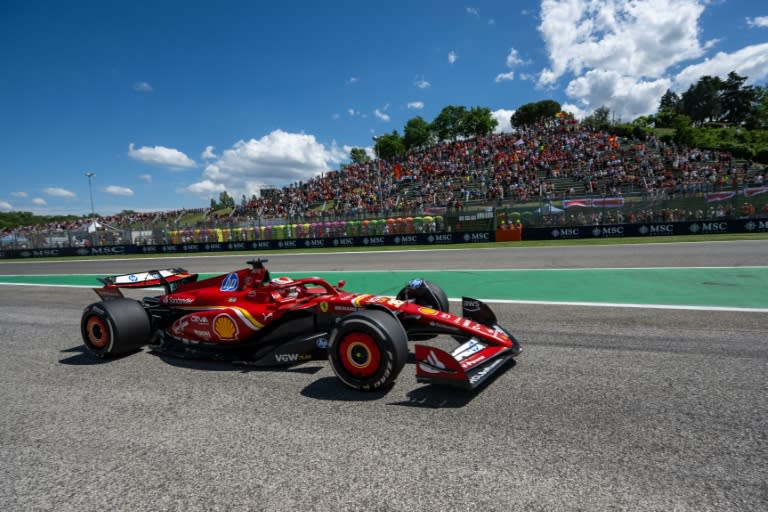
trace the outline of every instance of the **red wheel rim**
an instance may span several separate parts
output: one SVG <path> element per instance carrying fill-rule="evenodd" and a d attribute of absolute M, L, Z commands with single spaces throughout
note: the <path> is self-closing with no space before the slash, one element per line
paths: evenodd
<path fill-rule="evenodd" d="M 88 341 L 94 348 L 99 349 L 105 348 L 109 342 L 109 328 L 104 320 L 100 317 L 94 315 L 89 317 L 86 324 L 86 330 Z"/>
<path fill-rule="evenodd" d="M 343 367 L 349 374 L 358 378 L 365 378 L 373 376 L 379 369 L 381 358 L 381 353 L 379 347 L 372 337 L 367 334 L 359 332 L 353 332 L 346 335 L 342 340 L 339 346 L 339 355 Z"/>

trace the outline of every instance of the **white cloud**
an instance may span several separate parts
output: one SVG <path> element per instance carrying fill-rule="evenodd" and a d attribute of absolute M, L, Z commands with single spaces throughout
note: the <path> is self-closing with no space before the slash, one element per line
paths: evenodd
<path fill-rule="evenodd" d="M 586 110 L 574 104 L 570 103 L 565 103 L 561 105 L 561 110 L 569 113 L 573 114 L 574 118 L 578 120 L 581 120 L 591 113 L 591 110 Z"/>
<path fill-rule="evenodd" d="M 424 107 L 424 103 L 420 101 L 414 101 L 412 102 L 408 102 L 407 104 L 407 108 L 410 109 L 423 109 Z"/>
<path fill-rule="evenodd" d="M 134 159 L 148 164 L 173 168 L 193 168 L 198 165 L 185 154 L 175 149 L 161 146 L 135 148 L 132 142 L 129 146 L 129 156 Z"/>
<path fill-rule="evenodd" d="M 765 28 L 768 27 L 768 16 L 762 16 L 758 17 L 752 18 L 747 18 L 747 24 L 751 27 Z"/>
<path fill-rule="evenodd" d="M 238 198 L 244 194 L 248 197 L 254 194 L 258 195 L 260 189 L 266 186 L 282 187 L 296 181 L 305 181 L 321 173 L 331 171 L 331 164 L 338 164 L 347 158 L 348 154 L 334 144 L 328 147 L 318 142 L 314 136 L 301 133 L 289 133 L 279 129 L 261 138 L 238 142 L 232 148 L 225 150 L 217 160 L 207 165 L 200 181 L 185 188 L 181 193 L 193 193 L 205 198 L 225 190 L 233 197 Z"/>
<path fill-rule="evenodd" d="M 425 89 L 431 87 L 431 83 L 427 81 L 422 77 L 421 79 L 418 79 L 414 81 L 414 85 L 419 88 L 421 89 Z"/>
<path fill-rule="evenodd" d="M 543 0 L 541 10 L 541 23 L 539 27 L 549 54 L 550 65 L 542 76 L 541 81 L 544 85 L 555 81 L 568 72 L 578 76 L 588 69 L 617 70 L 628 76 L 657 78 L 671 66 L 702 56 L 705 48 L 698 40 L 699 32 L 698 21 L 706 5 L 702 0 L 638 0 L 631 2 L 616 2 L 612 0 L 596 0 L 589 2 L 565 2 L 554 0 Z"/>
<path fill-rule="evenodd" d="M 198 195 L 202 197 L 208 197 L 213 195 L 217 195 L 221 192 L 227 190 L 227 187 L 221 183 L 215 183 L 212 181 L 207 179 L 191 185 L 184 190 Z"/>
<path fill-rule="evenodd" d="M 466 7 L 466 12 L 471 15 L 479 17 L 479 11 L 477 8 L 471 7 Z"/>
<path fill-rule="evenodd" d="M 134 91 L 141 92 L 151 92 L 153 91 L 153 87 L 147 82 L 143 81 L 139 82 L 136 82 L 133 87 Z"/>
<path fill-rule="evenodd" d="M 55 197 L 60 197 L 68 199 L 75 198 L 76 194 L 68 190 L 62 188 L 54 187 L 48 187 L 43 189 L 43 190 L 47 195 Z"/>
<path fill-rule="evenodd" d="M 205 160 L 209 160 L 217 158 L 217 156 L 214 152 L 214 146 L 207 146 L 204 151 L 201 155 L 201 159 Z"/>
<path fill-rule="evenodd" d="M 360 114 L 360 112 L 352 108 L 349 108 L 347 111 L 348 115 L 353 117 L 361 115 Z"/>
<path fill-rule="evenodd" d="M 520 59 L 519 52 L 514 48 L 510 48 L 509 52 L 506 57 L 505 62 L 506 67 L 511 68 L 524 64 L 528 64 L 521 58 Z M 514 80 L 515 76 L 514 70 L 503 73 L 497 74 L 494 80 L 497 83 Z"/>
<path fill-rule="evenodd" d="M 382 121 L 387 122 L 389 122 L 391 118 L 390 117 L 389 115 L 382 111 L 378 109 L 375 109 L 374 112 L 375 117 L 376 117 Z"/>
<path fill-rule="evenodd" d="M 358 82 L 359 81 L 358 78 L 353 76 L 348 79 L 346 83 L 349 84 L 354 84 Z"/>
<path fill-rule="evenodd" d="M 13 210 L 13 206 L 9 203 L 7 201 L 1 200 L 0 201 L 0 209 L 3 210 Z"/>
<path fill-rule="evenodd" d="M 27 193 L 22 191 L 23 192 L 13 192 L 12 191 L 11 196 L 20 198 L 24 198 L 28 197 L 28 195 Z"/>
<path fill-rule="evenodd" d="M 141 180 L 148 184 L 151 184 L 152 182 L 152 175 L 150 174 L 142 174 L 138 176 Z"/>
<path fill-rule="evenodd" d="M 716 76 L 725 79 L 730 72 L 735 70 L 740 75 L 748 77 L 749 84 L 762 81 L 768 77 L 768 42 L 763 44 L 748 46 L 730 54 L 719 52 L 715 56 L 700 63 L 691 65 L 685 68 L 675 77 L 674 86 L 676 90 L 683 91 L 704 76 Z"/>
<path fill-rule="evenodd" d="M 106 193 L 119 196 L 133 196 L 134 194 L 133 190 L 129 188 L 114 185 L 110 185 L 103 189 Z"/>
<path fill-rule="evenodd" d="M 506 58 L 506 67 L 512 68 L 516 66 L 524 63 L 523 59 L 521 59 L 518 52 L 515 48 L 511 48 Z"/>
<path fill-rule="evenodd" d="M 458 58 L 458 57 L 455 51 L 453 50 L 451 50 L 448 54 L 448 61 L 450 64 L 454 64 Z"/>
<path fill-rule="evenodd" d="M 582 109 L 591 110 L 604 106 L 608 107 L 619 121 L 630 122 L 643 112 L 656 112 L 660 98 L 670 87 L 671 83 L 669 79 L 662 78 L 651 81 L 639 80 L 632 77 L 626 77 L 615 71 L 593 70 L 569 83 L 565 93 L 570 97 L 578 98 Z"/>
<path fill-rule="evenodd" d="M 45 199 L 38 197 L 32 199 L 32 203 L 39 206 L 43 206 L 47 205 L 47 202 L 45 200 Z"/>
<path fill-rule="evenodd" d="M 496 120 L 498 123 L 493 133 L 511 132 L 512 130 L 510 117 L 514 114 L 515 110 L 499 109 L 491 113 L 492 118 Z"/>
<path fill-rule="evenodd" d="M 655 112 L 661 95 L 669 88 L 681 91 L 704 75 L 725 77 L 731 70 L 748 77 L 751 83 L 763 80 L 768 72 L 768 45 L 760 44 L 729 53 L 709 54 L 720 41 L 700 39 L 702 14 L 713 3 L 709 0 L 637 0 L 629 1 L 601 0 L 579 1 L 543 0 L 541 4 L 539 31 L 544 41 L 549 63 L 538 73 L 538 87 L 554 88 L 559 80 L 565 80 L 565 90 L 575 115 L 605 106 L 624 121 Z M 759 17 L 748 21 L 755 27 L 760 23 Z"/>

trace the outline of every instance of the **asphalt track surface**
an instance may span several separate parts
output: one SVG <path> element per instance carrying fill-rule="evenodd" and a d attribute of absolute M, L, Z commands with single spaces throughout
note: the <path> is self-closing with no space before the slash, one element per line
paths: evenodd
<path fill-rule="evenodd" d="M 381 511 L 493 510 L 764 511 L 768 508 L 768 322 L 764 312 L 494 304 L 500 322 L 517 335 L 526 348 L 516 363 L 478 393 L 458 393 L 415 383 L 413 364 L 408 364 L 393 388 L 384 394 L 361 394 L 341 387 L 326 362 L 312 362 L 289 370 L 257 371 L 225 364 L 168 359 L 144 351 L 110 362 L 97 362 L 83 354 L 79 332 L 80 312 L 97 297 L 88 288 L 0 287 L 0 511 L 322 510 Z M 267 255 L 274 271 L 436 268 L 624 268 L 666 266 L 765 266 L 768 241 L 722 243 L 313 255 Z M 163 266 L 131 261 L 3 262 L 1 274 L 118 273 Z M 193 271 L 222 272 L 242 266 L 243 256 L 187 258 L 180 264 Z"/>

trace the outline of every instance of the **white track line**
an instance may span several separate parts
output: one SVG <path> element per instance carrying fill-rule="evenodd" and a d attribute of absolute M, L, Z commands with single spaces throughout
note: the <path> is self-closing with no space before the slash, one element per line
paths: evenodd
<path fill-rule="evenodd" d="M 582 302 L 552 301 L 518 300 L 494 299 L 478 299 L 489 304 L 510 304 L 556 306 L 585 307 L 601 307 L 647 309 L 680 310 L 705 311 L 739 312 L 754 313 L 768 313 L 768 308 L 721 307 L 713 306 L 671 305 L 646 304 L 604 303 Z M 4 283 L 0 282 L 0 286 L 17 286 L 75 288 L 82 288 L 89 289 L 98 288 L 98 286 L 78 285 L 46 284 Z M 461 298 L 449 298 L 449 302 L 461 302 Z M 146 290 L 162 290 L 158 288 L 146 288 Z"/>

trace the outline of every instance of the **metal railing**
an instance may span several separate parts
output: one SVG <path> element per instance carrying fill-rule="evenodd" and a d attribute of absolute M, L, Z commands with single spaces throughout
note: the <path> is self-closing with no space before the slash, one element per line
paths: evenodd
<path fill-rule="evenodd" d="M 694 189 L 661 189 L 652 193 L 645 192 L 616 195 L 587 195 L 550 198 L 543 195 L 529 201 L 498 200 L 490 204 L 486 201 L 471 201 L 462 208 L 437 207 L 406 211 L 398 211 L 333 213 L 319 217 L 288 216 L 284 217 L 240 215 L 201 220 L 186 226 L 183 218 L 168 221 L 136 223 L 128 227 L 98 227 L 84 225 L 69 229 L 49 227 L 23 228 L 7 231 L 0 238 L 0 249 L 40 249 L 70 247 L 90 247 L 128 244 L 145 245 L 187 243 L 230 242 L 300 238 L 324 238 L 344 236 L 432 233 L 493 230 L 510 222 L 528 227 L 601 225 L 704 220 L 725 220 L 768 217 L 768 186 L 753 186 L 744 188 Z"/>

